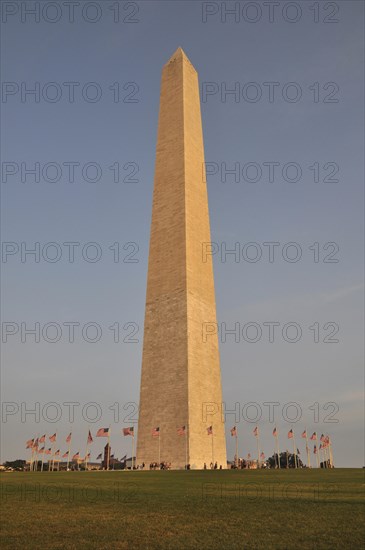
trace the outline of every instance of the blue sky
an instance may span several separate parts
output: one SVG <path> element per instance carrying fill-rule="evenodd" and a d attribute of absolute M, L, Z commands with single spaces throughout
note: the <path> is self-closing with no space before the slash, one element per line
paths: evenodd
<path fill-rule="evenodd" d="M 215 90 L 201 102 L 206 162 L 219 171 L 208 178 L 212 239 L 219 246 L 214 263 L 219 330 L 256 323 L 263 332 L 257 343 L 231 336 L 220 343 L 223 396 L 228 410 L 238 404 L 247 414 L 227 417 L 227 445 L 230 458 L 235 451 L 228 430 L 232 423 L 238 424 L 241 456 L 255 453 L 254 422 L 248 422 L 248 402 L 261 408 L 262 447 L 267 456 L 273 452 L 272 423 L 264 403 L 274 402 L 282 449 L 287 445 L 286 432 L 293 426 L 298 434 L 298 446 L 305 452 L 299 434 L 303 430 L 329 433 L 333 438 L 335 463 L 340 466 L 363 466 L 363 63 L 363 3 L 338 0 L 336 14 L 319 1 L 317 13 L 310 9 L 311 2 L 297 2 L 289 11 L 281 1 L 270 23 L 268 7 L 260 1 L 255 24 L 253 10 L 230 16 L 222 23 L 222 3 L 152 1 L 120 2 L 120 22 L 113 22 L 112 2 L 99 2 L 99 15 L 81 1 L 72 24 L 63 2 L 59 2 L 59 21 L 50 23 L 56 12 L 40 13 L 40 21 L 19 11 L 2 17 L 2 239 L 5 245 L 2 266 L 2 399 L 20 409 L 3 421 L 1 460 L 25 456 L 24 441 L 40 433 L 57 431 L 63 441 L 70 429 L 66 402 L 78 402 L 73 431 L 82 451 L 88 428 L 112 424 L 112 446 L 120 457 L 130 450 L 119 431 L 130 422 L 131 403 L 138 402 L 154 166 L 161 68 L 178 46 L 182 46 L 199 73 L 201 91 Z M 59 403 L 63 417 L 53 425 L 42 415 L 38 424 L 30 414 L 21 421 L 21 402 L 34 409 L 34 403 Z M 37 342 L 21 328 L 39 322 L 41 331 L 49 321 L 62 327 L 60 341 L 51 344 L 52 330 Z M 91 343 L 82 338 L 81 329 L 87 322 L 97 323 L 102 332 L 99 342 Z M 101 405 L 102 418 L 95 424 L 81 414 L 82 406 L 92 401 Z M 298 342 L 288 343 L 281 334 L 285 324 L 296 323 L 302 333 Z M 300 421 L 291 424 L 282 409 L 289 401 L 299 404 L 302 411 Z M 29 249 L 40 243 L 40 261 L 21 256 L 21 242 Z M 252 242 L 262 255 L 258 262 L 247 262 L 247 244 Z M 30 169 L 39 162 L 40 182 L 22 171 L 22 165 Z M 73 344 L 69 342 L 67 322 L 79 323 Z M 39 102 L 20 92 L 39 85 Z M 222 176 L 223 165 L 240 169 L 236 182 L 232 175 Z M 229 255 L 222 261 L 223 248 L 240 250 L 240 261 Z M 267 322 L 276 322 L 274 342 L 269 342 Z M 267 242 L 276 242 L 274 261 L 269 261 Z M 122 413 L 115 424 L 111 407 L 117 402 Z M 120 324 L 120 343 L 113 342 L 115 322 Z M 67 82 L 73 82 L 75 100 L 69 101 Z M 74 263 L 69 262 L 70 242 L 76 243 Z M 69 176 L 69 162 L 76 162 L 74 182 Z M 337 326 L 336 342 L 323 342 Z M 269 163 L 276 163 L 273 181 L 268 178 Z M 289 261 L 294 250 L 302 251 L 298 262 Z M 134 342 L 122 342 L 138 326 Z M 121 182 L 112 181 L 118 162 Z M 102 254 L 98 262 L 86 261 L 97 252 Z M 19 329 L 4 342 L 4 331 Z M 274 97 L 269 100 L 269 82 L 274 83 Z M 254 92 L 262 95 L 256 102 L 248 101 Z M 118 242 L 121 261 L 113 261 Z M 236 87 L 240 95 L 222 94 Z M 205 10 L 216 11 L 203 22 Z M 55 253 L 62 254 L 58 262 L 50 262 Z M 133 181 L 121 181 L 134 171 Z M 101 98 L 93 103 L 94 94 L 101 91 Z M 114 102 L 118 86 L 121 101 Z M 95 457 L 102 445 L 95 442 Z M 97 169 L 101 178 L 92 183 Z M 295 103 L 292 94 L 302 94 Z M 297 169 L 302 176 L 294 182 Z M 100 16 L 95 23 L 85 20 Z"/>

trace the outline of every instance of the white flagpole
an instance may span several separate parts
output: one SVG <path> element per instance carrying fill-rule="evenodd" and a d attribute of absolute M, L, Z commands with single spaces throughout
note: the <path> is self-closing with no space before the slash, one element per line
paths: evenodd
<path fill-rule="evenodd" d="M 236 467 L 238 470 L 238 430 L 236 425 L 235 429 L 236 433 Z"/>
<path fill-rule="evenodd" d="M 109 424 L 108 435 L 108 445 L 107 462 L 107 471 L 109 471 L 110 455 L 110 434 L 111 428 Z"/>
<path fill-rule="evenodd" d="M 70 434 L 70 441 L 68 443 L 68 451 L 67 462 L 66 471 L 68 471 L 69 467 L 70 452 L 72 436 L 72 431 Z"/>
<path fill-rule="evenodd" d="M 260 458 L 260 453 L 259 436 L 259 431 L 257 428 L 257 437 L 256 435 L 257 442 L 257 446 L 258 462 L 258 468 L 259 470 L 261 465 Z"/>
<path fill-rule="evenodd" d="M 158 467 L 160 470 L 161 458 L 161 446 L 160 442 L 161 434 L 161 430 L 159 427 L 159 432 L 157 433 L 159 433 L 158 437 L 159 447 L 158 451 L 159 455 L 159 462 Z"/>
<path fill-rule="evenodd" d="M 43 472 L 44 458 L 46 447 L 46 433 L 45 436 L 43 444 L 42 463 L 41 461 L 41 472 Z"/>
<path fill-rule="evenodd" d="M 329 443 L 329 447 L 330 461 L 331 469 L 333 466 L 333 457 L 332 446 L 332 442 L 330 438 Z"/>
<path fill-rule="evenodd" d="M 212 426 L 212 456 L 213 470 L 214 468 L 214 433 L 213 424 Z"/>
<path fill-rule="evenodd" d="M 54 470 L 54 458 L 55 460 L 54 449 L 53 449 L 55 442 L 56 444 L 57 438 L 57 431 L 56 433 L 56 440 L 54 441 L 52 441 L 52 473 Z"/>
<path fill-rule="evenodd" d="M 310 456 L 310 452 L 308 442 L 308 438 L 307 431 L 305 428 L 306 438 L 306 447 L 307 455 L 308 467 L 311 468 Z"/>
<path fill-rule="evenodd" d="M 33 469 L 34 457 L 33 459 L 34 455 L 34 450 L 33 443 L 31 449 L 31 453 L 30 462 L 29 471 L 32 471 Z"/>
<path fill-rule="evenodd" d="M 278 431 L 276 431 L 276 438 L 277 448 L 278 464 L 278 469 L 280 469 L 281 468 L 280 463 L 280 454 L 278 438 Z"/>
<path fill-rule="evenodd" d="M 294 460 L 295 468 L 297 468 L 297 450 L 295 440 L 295 436 L 294 431 L 292 428 L 293 438 L 293 444 L 294 456 Z"/>
<path fill-rule="evenodd" d="M 185 438 L 185 464 L 186 462 L 185 468 L 187 471 L 188 463 L 188 426 L 186 423 Z"/>
<path fill-rule="evenodd" d="M 88 453 L 89 443 L 89 439 L 90 425 L 88 426 L 87 441 L 86 446 L 85 463 L 85 471 L 87 471 L 87 467 Z"/>
<path fill-rule="evenodd" d="M 133 428 L 132 443 L 132 470 L 133 472 L 134 466 L 134 430 Z"/>
<path fill-rule="evenodd" d="M 36 448 L 35 458 L 35 462 L 33 462 L 33 470 L 36 471 L 38 470 L 38 458 L 39 440 L 39 434 L 37 434 L 37 440 L 38 444 Z"/>

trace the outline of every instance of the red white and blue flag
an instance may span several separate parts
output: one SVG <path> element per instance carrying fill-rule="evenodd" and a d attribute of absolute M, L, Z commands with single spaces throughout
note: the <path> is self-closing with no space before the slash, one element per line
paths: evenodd
<path fill-rule="evenodd" d="M 129 428 L 124 428 L 123 431 L 123 435 L 126 436 L 134 436 L 134 427 L 127 427 Z"/>
<path fill-rule="evenodd" d="M 156 437 L 160 435 L 160 428 L 158 427 L 156 427 L 152 429 L 152 436 Z"/>
<path fill-rule="evenodd" d="M 288 433 L 288 437 L 289 439 L 294 437 L 294 434 L 292 428 Z"/>
<path fill-rule="evenodd" d="M 207 435 L 213 435 L 213 427 L 211 426 L 207 428 Z"/>
<path fill-rule="evenodd" d="M 97 431 L 96 436 L 97 437 L 108 437 L 109 435 L 109 428 L 101 428 Z"/>
<path fill-rule="evenodd" d="M 186 427 L 184 426 L 181 427 L 177 429 L 177 433 L 180 437 L 181 436 L 185 435 L 186 431 Z"/>
<path fill-rule="evenodd" d="M 237 430 L 235 425 L 230 431 L 231 432 L 231 436 L 237 436 Z"/>

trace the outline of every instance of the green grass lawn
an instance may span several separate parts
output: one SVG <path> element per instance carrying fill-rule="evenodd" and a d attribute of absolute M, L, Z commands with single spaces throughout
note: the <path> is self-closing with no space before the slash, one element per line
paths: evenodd
<path fill-rule="evenodd" d="M 17 472 L 1 474 L 2 548 L 7 549 L 139 549 L 261 549 L 321 549 L 348 548 L 354 550 L 364 548 L 364 473 L 361 469 L 314 470 L 253 471 L 200 471 L 178 472 L 171 471 L 103 472 Z"/>

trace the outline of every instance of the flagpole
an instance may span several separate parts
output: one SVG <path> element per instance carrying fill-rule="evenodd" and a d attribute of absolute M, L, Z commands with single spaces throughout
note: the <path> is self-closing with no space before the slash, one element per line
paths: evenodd
<path fill-rule="evenodd" d="M 110 455 L 110 434 L 111 428 L 109 424 L 108 435 L 108 445 L 107 462 L 107 471 L 109 471 Z"/>
<path fill-rule="evenodd" d="M 309 448 L 308 441 L 307 429 L 305 429 L 306 437 L 306 447 L 307 455 L 308 467 L 311 468 L 310 457 L 310 452 Z"/>
<path fill-rule="evenodd" d="M 278 469 L 280 469 L 281 468 L 280 463 L 280 454 L 278 438 L 278 432 L 276 432 L 276 439 L 277 447 L 278 463 Z"/>
<path fill-rule="evenodd" d="M 186 423 L 185 436 L 185 469 L 187 470 L 188 462 L 187 453 L 188 455 L 187 444 L 187 434 L 188 426 Z"/>
<path fill-rule="evenodd" d="M 134 430 L 133 428 L 132 443 L 132 470 L 133 472 L 134 466 Z"/>
<path fill-rule="evenodd" d="M 293 429 L 292 428 L 293 438 L 293 444 L 294 456 L 294 460 L 295 468 L 297 468 L 297 451 L 295 439 L 295 434 Z"/>
<path fill-rule="evenodd" d="M 214 468 L 214 430 L 212 425 L 212 456 L 213 470 Z"/>
<path fill-rule="evenodd" d="M 159 453 L 158 457 L 159 455 L 159 461 L 158 466 L 160 470 L 161 458 L 161 446 L 160 442 L 161 434 L 161 429 L 159 429 L 158 442 L 159 440 L 159 448 L 158 453 Z"/>
<path fill-rule="evenodd" d="M 238 470 L 238 436 L 237 427 L 236 430 L 236 467 Z"/>
<path fill-rule="evenodd" d="M 33 464 L 34 448 L 32 443 L 31 451 L 30 466 L 29 472 L 30 470 L 31 472 L 33 468 Z"/>
<path fill-rule="evenodd" d="M 259 437 L 259 431 L 257 431 L 257 445 L 258 461 L 258 470 L 260 467 L 260 454 Z"/>
<path fill-rule="evenodd" d="M 38 457 L 39 441 L 39 432 L 37 435 L 37 439 L 36 456 L 36 460 L 34 464 L 33 462 L 33 471 L 38 471 Z"/>
<path fill-rule="evenodd" d="M 71 431 L 70 436 L 71 436 L 69 441 L 68 444 L 68 451 L 67 462 L 66 471 L 68 471 L 69 467 L 70 450 L 71 446 L 72 433 Z"/>
<path fill-rule="evenodd" d="M 88 453 L 89 439 L 90 425 L 88 425 L 87 441 L 86 446 L 85 463 L 85 471 L 87 471 L 87 463 Z"/>
<path fill-rule="evenodd" d="M 319 453 L 319 449 L 317 443 L 316 444 L 316 456 L 317 468 L 320 468 Z"/>
<path fill-rule="evenodd" d="M 332 443 L 330 438 L 329 440 L 329 447 L 330 461 L 331 469 L 333 466 L 333 460 Z"/>
<path fill-rule="evenodd" d="M 54 470 L 54 459 L 55 457 L 53 447 L 54 444 L 57 440 L 57 431 L 56 433 L 56 437 L 55 441 L 52 441 L 52 473 Z"/>
<path fill-rule="evenodd" d="M 43 472 L 44 459 L 46 444 L 46 433 L 45 436 L 43 444 L 42 463 L 41 461 L 41 472 Z"/>

